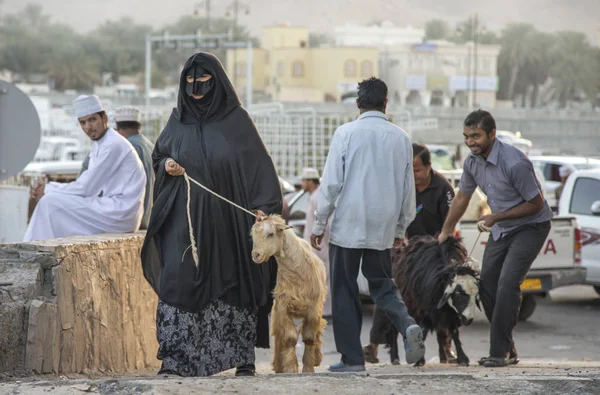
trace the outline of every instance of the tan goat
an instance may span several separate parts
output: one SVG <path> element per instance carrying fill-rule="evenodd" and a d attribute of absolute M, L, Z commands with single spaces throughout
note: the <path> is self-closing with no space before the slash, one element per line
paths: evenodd
<path fill-rule="evenodd" d="M 314 254 L 310 245 L 304 240 L 298 237 L 279 215 L 272 215 L 253 226 L 251 232 L 253 243 L 252 257 L 255 263 L 264 263 L 274 256 L 278 264 L 277 281 L 274 293 L 274 303 L 271 315 L 271 333 L 274 338 L 274 349 L 273 368 L 276 373 L 298 373 L 298 362 L 295 348 L 298 340 L 299 332 L 294 322 L 295 318 L 303 320 L 300 330 L 305 347 L 302 361 L 303 365 L 302 371 L 306 373 L 314 373 L 314 367 L 320 365 L 322 360 L 321 339 L 326 322 L 321 316 L 326 296 L 326 272 L 323 262 Z"/>

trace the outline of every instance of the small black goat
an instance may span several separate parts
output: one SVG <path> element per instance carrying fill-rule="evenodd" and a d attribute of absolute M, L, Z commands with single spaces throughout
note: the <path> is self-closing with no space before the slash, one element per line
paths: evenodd
<path fill-rule="evenodd" d="M 479 302 L 479 273 L 469 265 L 467 251 L 459 238 L 449 238 L 441 245 L 436 238 L 429 236 L 417 236 L 410 239 L 409 244 L 396 252 L 393 258 L 393 277 L 410 314 L 422 328 L 424 339 L 431 330 L 436 332 L 438 340 L 440 363 L 456 362 L 461 365 L 468 366 L 469 360 L 462 347 L 459 337 L 459 329 L 462 325 L 467 326 L 472 323 L 476 307 L 480 307 Z M 385 344 L 390 348 L 391 360 L 395 365 L 399 361 L 397 342 L 398 332 L 384 313 L 380 310 L 376 310 L 371 336 L 371 341 L 376 344 Z M 366 362 L 378 362 L 373 348 L 369 345 L 363 349 Z M 453 339 L 457 352 L 457 358 L 453 356 L 451 344 Z M 425 364 L 425 357 L 414 365 L 421 366 Z"/>

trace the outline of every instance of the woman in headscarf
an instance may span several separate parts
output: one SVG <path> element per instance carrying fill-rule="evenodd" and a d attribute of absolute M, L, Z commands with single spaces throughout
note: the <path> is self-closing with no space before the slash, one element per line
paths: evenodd
<path fill-rule="evenodd" d="M 236 375 L 254 375 L 255 347 L 269 348 L 268 316 L 272 303 L 271 292 L 276 274 L 274 264 L 256 265 L 251 258 L 252 243 L 249 234 L 255 218 L 193 184 L 188 188 L 183 172 L 215 192 L 243 207 L 259 214 L 281 213 L 282 203 L 281 190 L 274 165 L 247 111 L 240 106 L 240 101 L 219 60 L 210 53 L 197 53 L 187 61 L 181 74 L 178 102 L 165 128 L 157 140 L 153 154 L 153 164 L 156 175 L 153 210 L 141 255 L 144 275 L 159 296 L 157 316 L 158 359 L 163 360 L 160 372 L 185 376 L 208 376 L 236 367 Z M 190 205 L 190 216 L 195 244 L 193 249 L 188 222 L 188 193 Z"/>

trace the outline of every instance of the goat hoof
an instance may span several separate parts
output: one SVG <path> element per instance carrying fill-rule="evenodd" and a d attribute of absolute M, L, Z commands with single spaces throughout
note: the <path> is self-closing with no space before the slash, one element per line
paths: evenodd
<path fill-rule="evenodd" d="M 460 360 L 458 361 L 458 365 L 461 366 L 468 367 L 470 362 L 469 359 L 463 359 L 465 360 Z"/>
<path fill-rule="evenodd" d="M 413 366 L 417 367 L 421 367 L 425 365 L 425 360 L 423 357 L 422 359 L 416 362 Z"/>
<path fill-rule="evenodd" d="M 376 356 L 374 348 L 370 345 L 363 347 L 363 355 L 366 362 L 371 363 L 379 363 L 379 359 Z"/>
<path fill-rule="evenodd" d="M 400 365 L 400 360 L 398 359 L 394 359 L 391 361 L 392 365 Z"/>

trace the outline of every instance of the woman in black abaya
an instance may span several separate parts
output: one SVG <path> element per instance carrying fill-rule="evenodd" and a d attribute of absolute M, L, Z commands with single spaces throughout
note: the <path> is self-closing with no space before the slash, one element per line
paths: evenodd
<path fill-rule="evenodd" d="M 243 207 L 262 214 L 280 213 L 282 206 L 281 190 L 274 165 L 248 113 L 241 107 L 239 99 L 219 60 L 209 53 L 197 53 L 187 61 L 181 75 L 178 102 L 165 128 L 157 140 L 153 154 L 153 164 L 156 175 L 153 209 L 141 256 L 145 276 L 159 296 L 157 315 L 158 358 L 162 360 L 161 372 L 189 376 L 208 376 L 236 367 L 238 375 L 254 375 L 254 346 L 269 348 L 268 318 L 275 268 L 272 264 L 258 265 L 252 262 L 250 229 L 256 219 L 192 183 L 190 193 L 192 230 L 197 247 L 197 261 L 193 258 L 187 212 L 188 187 L 183 176 L 184 172 L 213 191 Z"/>

